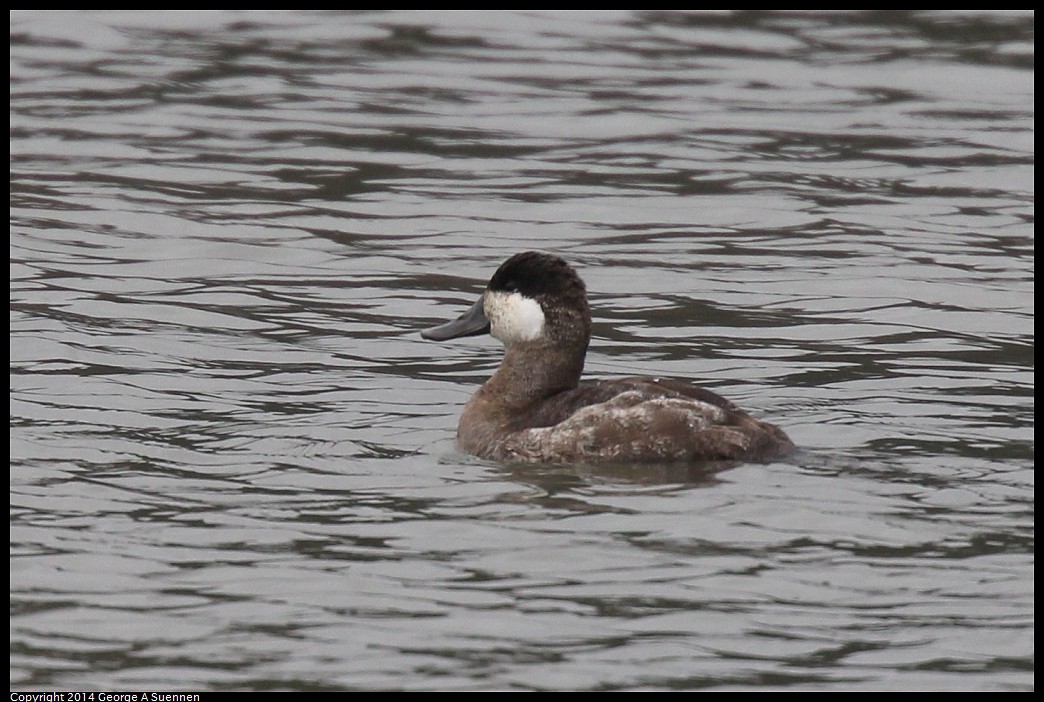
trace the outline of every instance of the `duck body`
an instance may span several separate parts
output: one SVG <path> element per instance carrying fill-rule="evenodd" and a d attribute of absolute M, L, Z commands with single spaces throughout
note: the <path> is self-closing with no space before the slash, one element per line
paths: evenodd
<path fill-rule="evenodd" d="M 497 270 L 479 301 L 458 320 L 421 332 L 426 339 L 441 340 L 488 332 L 505 343 L 505 356 L 499 368 L 465 405 L 457 430 L 457 447 L 467 453 L 503 462 L 552 463 L 699 463 L 709 461 L 766 461 L 795 449 L 782 429 L 753 417 L 721 396 L 684 380 L 639 377 L 579 382 L 590 337 L 590 314 L 583 281 L 561 258 L 533 251 L 512 256 Z"/>

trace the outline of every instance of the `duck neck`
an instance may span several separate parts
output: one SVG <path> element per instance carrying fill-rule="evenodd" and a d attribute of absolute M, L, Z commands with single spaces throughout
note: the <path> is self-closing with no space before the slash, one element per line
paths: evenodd
<path fill-rule="evenodd" d="M 558 393 L 577 387 L 583 368 L 586 351 L 586 343 L 582 348 L 558 346 L 537 341 L 516 343 L 506 348 L 504 359 L 495 373 L 480 389 L 480 393 L 488 397 L 496 397 L 503 406 L 520 409 Z"/>

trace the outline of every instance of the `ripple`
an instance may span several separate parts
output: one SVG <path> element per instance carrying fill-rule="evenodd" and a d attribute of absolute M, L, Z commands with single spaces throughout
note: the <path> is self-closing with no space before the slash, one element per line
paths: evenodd
<path fill-rule="evenodd" d="M 11 689 L 690 690 L 1033 689 L 1033 14 L 997 12 L 80 12 L 14 12 L 11 18 Z M 432 345 L 414 331 L 461 312 L 508 253 L 536 247 L 570 258 L 587 280 L 595 319 L 588 373 L 692 377 L 784 427 L 803 449 L 790 462 L 715 470 L 501 466 L 457 454 L 451 443 L 458 410 L 500 359 L 492 339 Z"/>

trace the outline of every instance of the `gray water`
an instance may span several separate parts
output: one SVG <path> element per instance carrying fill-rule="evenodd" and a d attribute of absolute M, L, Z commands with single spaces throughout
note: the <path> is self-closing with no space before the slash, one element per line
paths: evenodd
<path fill-rule="evenodd" d="M 1028 690 L 1034 688 L 1033 313 L 1034 15 L 1030 12 L 864 13 L 140 12 L 11 13 L 11 685 L 13 689 L 802 690 Z M 587 279 L 595 320 L 588 375 L 668 375 L 694 379 L 785 429 L 802 450 L 787 461 L 699 475 L 688 471 L 505 466 L 457 454 L 452 439 L 461 405 L 498 362 L 501 348 L 490 338 L 425 343 L 416 331 L 462 313 L 503 258 L 527 248 L 560 253 Z"/>

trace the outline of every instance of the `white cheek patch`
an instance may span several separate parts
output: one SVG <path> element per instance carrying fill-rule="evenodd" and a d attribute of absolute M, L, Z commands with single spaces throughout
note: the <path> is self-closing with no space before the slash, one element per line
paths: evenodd
<path fill-rule="evenodd" d="M 490 322 L 490 334 L 507 345 L 519 342 L 535 340 L 543 334 L 545 319 L 543 312 L 538 302 L 517 292 L 498 292 L 491 291 L 486 294 L 484 305 L 484 311 Z"/>

